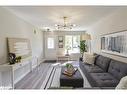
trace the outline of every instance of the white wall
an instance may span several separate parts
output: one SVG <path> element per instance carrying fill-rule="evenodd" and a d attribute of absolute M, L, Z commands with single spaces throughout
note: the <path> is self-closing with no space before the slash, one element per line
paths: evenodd
<path fill-rule="evenodd" d="M 112 33 L 117 31 L 126 30 L 127 30 L 127 8 L 122 8 L 124 9 L 120 9 L 116 11 L 108 16 L 102 19 L 98 22 L 92 26 L 90 27 L 89 27 L 87 32 L 91 34 L 92 36 L 92 51 L 98 53 L 100 53 L 104 55 L 120 61 L 125 62 L 127 63 L 127 58 L 125 58 L 121 57 L 108 54 L 104 53 L 101 52 L 101 43 L 100 36 L 104 34 Z"/>
<path fill-rule="evenodd" d="M 42 58 L 43 52 L 43 45 L 42 32 L 36 27 L 30 24 L 19 18 L 7 10 L 1 7 L 0 8 L 0 64 L 8 62 L 7 61 L 7 45 L 6 38 L 9 37 L 24 38 L 30 39 L 32 51 L 32 55 L 34 56 L 38 56 L 38 57 Z M 34 34 L 34 30 L 36 30 L 36 34 Z"/>
<path fill-rule="evenodd" d="M 63 36 L 63 37 L 65 41 L 65 35 L 81 35 L 85 33 L 85 31 L 79 31 L 75 32 L 67 31 L 69 32 L 60 31 L 56 31 L 58 32 L 55 31 L 53 32 L 44 32 L 45 42 L 44 40 L 45 44 L 44 43 L 45 47 L 44 45 L 45 49 L 45 59 L 48 60 L 56 60 L 57 59 L 57 55 L 61 53 L 64 53 L 65 47 L 61 48 L 58 48 L 58 36 Z M 55 41 L 55 49 L 50 50 L 48 49 L 47 48 L 47 38 L 49 37 L 54 37 Z M 80 54 L 78 54 L 80 53 L 76 54 L 70 57 L 72 57 L 72 60 L 77 59 L 75 60 L 79 59 Z"/>

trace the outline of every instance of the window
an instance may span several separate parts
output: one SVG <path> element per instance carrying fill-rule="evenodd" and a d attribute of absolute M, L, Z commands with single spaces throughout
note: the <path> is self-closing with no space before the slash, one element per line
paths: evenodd
<path fill-rule="evenodd" d="M 47 39 L 47 45 L 48 49 L 54 49 L 54 38 L 51 38 L 51 37 Z"/>
<path fill-rule="evenodd" d="M 80 35 L 76 35 L 72 36 L 73 35 L 69 35 L 65 36 L 65 51 L 66 53 L 68 49 L 69 53 L 79 53 L 80 51 L 78 45 L 79 47 L 80 41 Z"/>

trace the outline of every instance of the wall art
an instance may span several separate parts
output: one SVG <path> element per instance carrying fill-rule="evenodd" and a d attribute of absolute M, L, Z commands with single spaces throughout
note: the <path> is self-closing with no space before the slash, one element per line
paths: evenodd
<path fill-rule="evenodd" d="M 102 52 L 104 52 L 112 54 L 121 56 L 126 57 L 127 57 L 127 29 L 126 31 L 122 31 L 109 34 L 101 36 L 101 48 Z"/>

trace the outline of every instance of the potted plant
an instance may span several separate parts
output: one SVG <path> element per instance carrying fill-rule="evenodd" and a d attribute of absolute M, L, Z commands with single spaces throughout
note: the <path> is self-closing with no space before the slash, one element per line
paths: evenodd
<path fill-rule="evenodd" d="M 67 52 L 66 50 L 66 56 L 69 56 L 69 51 L 71 48 L 68 44 L 66 47 Z"/>
<path fill-rule="evenodd" d="M 19 57 L 16 57 L 16 62 L 18 62 L 16 63 L 21 62 L 22 57 L 21 56 L 17 56 Z"/>
<path fill-rule="evenodd" d="M 74 69 L 73 65 L 69 63 L 67 64 L 66 65 L 67 71 L 71 73 L 73 73 Z"/>
<path fill-rule="evenodd" d="M 87 49 L 86 40 L 82 40 L 84 41 L 80 41 L 80 46 L 79 46 L 82 59 L 83 57 L 84 52 L 87 52 Z"/>

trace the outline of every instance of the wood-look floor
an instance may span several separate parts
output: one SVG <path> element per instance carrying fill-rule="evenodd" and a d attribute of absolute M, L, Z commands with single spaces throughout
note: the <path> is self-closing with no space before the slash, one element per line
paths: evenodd
<path fill-rule="evenodd" d="M 49 69 L 52 63 L 41 63 L 39 67 L 40 68 L 35 68 L 32 72 L 28 73 L 24 78 L 17 83 L 15 85 L 15 89 L 40 89 L 42 84 L 43 84 L 44 79 L 46 78 L 47 72 Z"/>
<path fill-rule="evenodd" d="M 53 76 L 54 80 L 49 80 L 48 82 L 49 77 L 51 73 L 52 72 L 54 72 L 51 70 L 56 70 L 56 69 L 52 69 L 52 63 L 41 63 L 39 67 L 36 67 L 33 71 L 29 73 L 22 79 L 17 83 L 15 85 L 15 89 L 45 89 L 51 86 L 52 87 L 57 87 L 59 86 L 57 81 L 59 80 L 56 80 L 60 78 L 58 78 L 60 70 L 61 69 L 57 69 L 57 70 L 56 73 L 55 73 L 50 76 L 55 75 Z M 84 88 L 91 88 L 91 87 L 88 81 L 85 76 L 80 69 L 79 69 L 82 76 L 83 76 L 84 82 Z M 51 77 L 50 79 L 52 79 Z M 51 82 L 52 81 L 54 82 Z"/>

